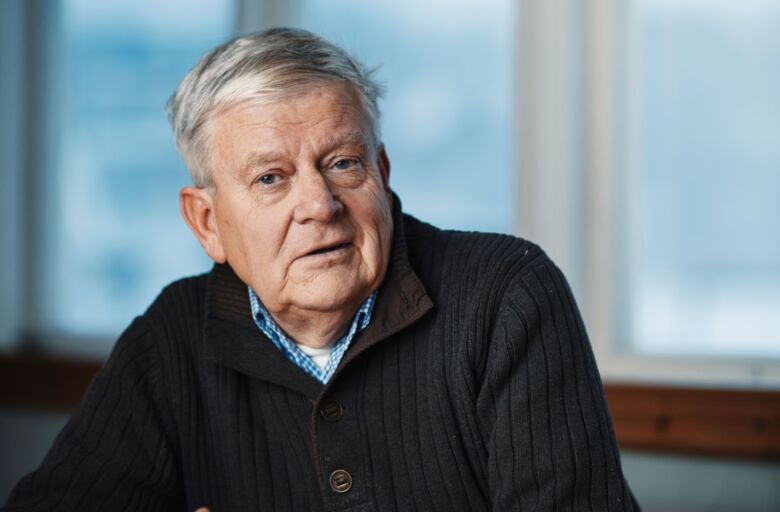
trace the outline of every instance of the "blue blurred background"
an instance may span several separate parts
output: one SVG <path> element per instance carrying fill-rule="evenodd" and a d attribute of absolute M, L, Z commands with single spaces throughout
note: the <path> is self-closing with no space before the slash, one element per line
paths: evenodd
<path fill-rule="evenodd" d="M 206 50 L 239 33 L 280 24 L 306 27 L 341 45 L 377 71 L 388 92 L 382 104 L 384 138 L 392 163 L 391 183 L 409 212 L 442 227 L 515 233 L 541 242 L 565 270 L 583 307 L 605 377 L 627 373 L 615 356 L 627 354 L 646 379 L 666 379 L 660 361 L 674 361 L 678 369 L 718 362 L 707 378 L 732 382 L 777 389 L 780 352 L 780 2 L 769 0 L 512 1 L 200 0 L 36 0 L 0 2 L 0 147 L 3 167 L 0 179 L 0 350 L 33 349 L 79 357 L 104 358 L 117 334 L 174 278 L 207 271 L 211 265 L 179 216 L 177 192 L 190 178 L 177 154 L 164 111 L 165 102 L 185 73 Z M 779 465 L 627 453 L 626 473 L 647 510 L 780 510 Z M 21 471 L 34 465 L 65 417 L 0 410 L 0 500 Z M 592 290 L 593 275 L 612 295 L 606 300 Z M 611 157 L 599 161 L 602 138 Z M 21 428 L 30 434 L 21 443 L 14 433 Z"/>

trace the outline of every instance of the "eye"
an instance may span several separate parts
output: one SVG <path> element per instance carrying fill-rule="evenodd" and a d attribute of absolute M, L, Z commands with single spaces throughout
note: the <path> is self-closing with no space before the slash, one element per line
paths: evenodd
<path fill-rule="evenodd" d="M 266 187 L 274 185 L 278 183 L 283 178 L 279 174 L 273 173 L 268 173 L 270 174 L 265 174 L 257 178 L 255 182 L 256 183 Z"/>
<path fill-rule="evenodd" d="M 352 159 L 343 158 L 338 160 L 333 164 L 333 168 L 337 170 L 349 170 L 355 167 L 359 164 L 358 160 Z"/>

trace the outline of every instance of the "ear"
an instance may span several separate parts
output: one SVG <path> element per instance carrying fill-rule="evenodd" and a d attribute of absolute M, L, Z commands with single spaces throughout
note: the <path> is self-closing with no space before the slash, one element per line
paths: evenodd
<path fill-rule="evenodd" d="M 192 187 L 185 187 L 180 192 L 180 207 L 183 218 L 211 259 L 218 263 L 224 263 L 226 258 L 217 227 L 214 208 L 214 196 L 207 189 Z"/>
<path fill-rule="evenodd" d="M 380 172 L 381 173 L 384 187 L 387 192 L 390 192 L 389 180 L 390 172 L 390 163 L 389 158 L 386 151 L 385 145 L 381 143 L 378 148 L 377 159 Z"/>

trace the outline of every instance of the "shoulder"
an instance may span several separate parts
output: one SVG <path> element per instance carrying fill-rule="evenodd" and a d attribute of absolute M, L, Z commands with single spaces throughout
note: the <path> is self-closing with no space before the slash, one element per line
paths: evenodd
<path fill-rule="evenodd" d="M 442 230 L 407 216 L 404 225 L 410 264 L 422 282 L 434 305 L 436 311 L 429 317 L 431 322 L 446 333 L 446 344 L 459 350 L 476 376 L 484 375 L 485 365 L 519 360 L 528 348 L 526 342 L 543 328 L 545 340 L 554 341 L 556 329 L 573 333 L 583 333 L 574 301 L 567 283 L 559 269 L 538 245 L 523 238 L 501 234 Z M 504 357 L 510 349 L 514 357 Z"/>
<path fill-rule="evenodd" d="M 546 267 L 555 268 L 548 256 L 537 244 L 522 238 L 506 234 L 444 230 L 423 222 L 411 216 L 404 215 L 404 225 L 410 261 L 413 267 L 428 281 L 433 280 L 445 288 L 466 288 L 477 294 L 483 291 L 493 296 L 501 295 L 508 286 Z"/>
<path fill-rule="evenodd" d="M 183 278 L 172 282 L 165 286 L 149 307 L 146 313 L 169 310 L 181 314 L 196 314 L 198 310 L 202 310 L 205 299 L 209 273 L 204 273 L 197 275 Z"/>
<path fill-rule="evenodd" d="M 145 324 L 148 329 L 155 332 L 163 332 L 168 336 L 178 337 L 182 335 L 197 334 L 202 328 L 205 317 L 205 308 L 208 278 L 209 273 L 202 274 L 177 280 L 165 286 L 140 318 L 141 323 Z"/>
<path fill-rule="evenodd" d="M 170 396 L 176 396 L 184 390 L 186 375 L 191 375 L 196 365 L 204 331 L 206 294 L 208 273 L 174 281 L 165 287 L 142 315 L 136 318 L 118 340 L 107 363 L 106 375 L 115 374 L 110 368 L 122 368 L 130 359 L 150 383 L 149 393 L 166 403 Z"/>

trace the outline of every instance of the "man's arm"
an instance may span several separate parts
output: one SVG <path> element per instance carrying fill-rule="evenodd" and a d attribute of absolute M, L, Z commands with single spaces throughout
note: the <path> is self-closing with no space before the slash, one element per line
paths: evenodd
<path fill-rule="evenodd" d="M 58 437 L 39 468 L 22 479 L 14 489 L 2 511 L 166 510 L 180 510 L 183 506 L 177 466 L 164 425 L 169 409 L 159 394 L 162 387 L 156 349 L 153 340 L 142 319 L 137 319 L 120 338 L 108 361 L 89 387 L 80 405 Z"/>
<path fill-rule="evenodd" d="M 488 453 L 490 497 L 494 510 L 516 510 L 631 511 L 638 510 L 623 477 L 615 438 L 600 379 L 583 325 L 569 288 L 562 274 L 548 259 L 515 277 L 503 298 L 490 346 L 477 404 L 483 424 L 483 436 Z"/>

